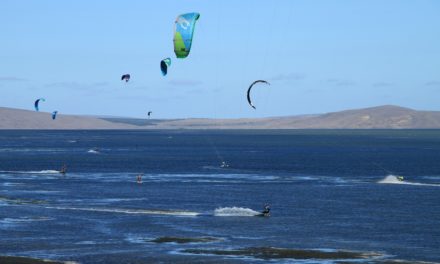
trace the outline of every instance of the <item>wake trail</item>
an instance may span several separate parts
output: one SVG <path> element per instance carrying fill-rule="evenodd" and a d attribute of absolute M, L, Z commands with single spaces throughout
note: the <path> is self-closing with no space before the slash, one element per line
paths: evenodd
<path fill-rule="evenodd" d="M 230 207 L 216 208 L 213 212 L 209 213 L 203 213 L 191 211 L 178 210 L 144 209 L 132 209 L 116 208 L 94 207 L 79 207 L 57 206 L 43 206 L 47 209 L 64 210 L 86 211 L 108 213 L 133 214 L 158 215 L 181 216 L 193 217 L 194 216 L 220 216 L 222 217 L 235 216 L 243 217 L 256 216 L 262 213 L 248 208 L 236 207 Z"/>
<path fill-rule="evenodd" d="M 433 184 L 414 182 L 409 182 L 405 180 L 402 181 L 398 179 L 398 176 L 392 175 L 387 175 L 385 178 L 377 182 L 377 183 L 382 184 L 395 184 L 404 185 L 423 186 L 429 186 L 440 187 L 440 184 Z"/>
<path fill-rule="evenodd" d="M 163 215 L 184 216 L 196 216 L 200 213 L 190 211 L 170 210 L 164 210 L 132 209 L 115 208 L 83 207 L 75 207 L 53 206 L 45 206 L 43 207 L 48 209 L 67 210 L 87 211 L 98 212 L 115 213 L 130 214 L 138 214 L 159 215 Z"/>
<path fill-rule="evenodd" d="M 245 216 L 243 217 L 252 216 L 256 216 L 262 213 L 249 208 L 235 207 L 224 207 L 222 208 L 218 208 L 214 210 L 214 216 Z"/>

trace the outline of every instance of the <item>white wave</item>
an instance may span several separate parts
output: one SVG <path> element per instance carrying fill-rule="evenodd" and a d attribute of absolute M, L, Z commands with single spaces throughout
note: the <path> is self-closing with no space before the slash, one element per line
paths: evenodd
<path fill-rule="evenodd" d="M 22 217 L 18 218 L 6 218 L 0 219 L 0 224 L 6 224 L 19 223 L 30 222 L 43 221 L 47 221 L 54 220 L 54 218 L 48 217 Z"/>
<path fill-rule="evenodd" d="M 64 191 L 48 190 L 37 190 L 33 189 L 31 190 L 19 190 L 18 192 L 22 193 L 26 193 L 43 194 L 55 194 L 64 193 Z"/>
<path fill-rule="evenodd" d="M 44 170 L 40 171 L 32 172 L 29 173 L 34 173 L 39 174 L 37 173 L 46 174 L 52 174 L 61 173 L 57 170 Z"/>
<path fill-rule="evenodd" d="M 0 152 L 64 152 L 65 150 L 66 149 L 52 148 L 0 148 Z"/>
<path fill-rule="evenodd" d="M 77 245 L 95 245 L 98 243 L 94 241 L 85 240 L 87 241 L 82 241 L 74 243 Z"/>
<path fill-rule="evenodd" d="M 440 180 L 440 175 L 436 175 L 438 176 L 426 176 L 422 177 L 425 179 L 432 180 Z"/>
<path fill-rule="evenodd" d="M 146 243 L 146 241 L 152 240 L 155 238 L 153 237 L 146 237 L 137 235 L 129 234 L 124 240 L 130 243 L 137 244 L 142 244 Z"/>
<path fill-rule="evenodd" d="M 231 237 L 235 239 L 239 239 L 254 240 L 261 240 L 262 238 L 261 236 L 257 236 L 253 237 L 249 236 L 233 236 Z"/>
<path fill-rule="evenodd" d="M 242 180 L 265 181 L 271 181 L 280 179 L 278 176 L 269 176 L 254 174 L 245 174 L 232 173 L 228 174 L 160 174 L 144 175 L 143 178 L 154 179 L 166 180 L 185 179 L 189 181 L 197 181 L 201 179 L 204 180 Z"/>
<path fill-rule="evenodd" d="M 0 171 L 0 173 L 5 173 L 22 174 L 57 174 L 61 173 L 57 170 L 43 170 L 39 171 Z"/>
<path fill-rule="evenodd" d="M 200 213 L 188 211 L 172 210 L 157 210 L 135 209 L 112 208 L 98 208 L 90 207 L 92 208 L 70 207 L 48 206 L 43 207 L 48 209 L 69 210 L 89 211 L 98 212 L 118 213 L 129 214 L 138 214 L 161 215 L 184 216 L 196 216 L 200 214 Z"/>
<path fill-rule="evenodd" d="M 255 216 L 261 214 L 261 212 L 256 211 L 249 208 L 235 207 L 224 207 L 222 208 L 218 208 L 214 210 L 214 215 L 217 216 Z"/>
<path fill-rule="evenodd" d="M 88 153 L 97 154 L 101 153 L 97 150 L 95 149 L 91 149 L 86 152 Z"/>
<path fill-rule="evenodd" d="M 209 170 L 218 170 L 223 169 L 218 166 L 204 166 L 201 168 Z"/>
<path fill-rule="evenodd" d="M 103 198 L 101 199 L 93 199 L 90 201 L 105 203 L 121 202 L 128 201 L 134 201 L 149 200 L 146 198 Z"/>
<path fill-rule="evenodd" d="M 396 184 L 405 185 L 424 186 L 435 186 L 440 187 L 440 184 L 432 184 L 413 182 L 409 182 L 405 180 L 399 180 L 398 177 L 400 176 L 391 175 L 387 175 L 385 178 L 377 182 L 377 183 L 382 184 Z"/>
<path fill-rule="evenodd" d="M 18 183 L 10 182 L 6 182 L 1 185 L 8 187 L 11 186 L 16 186 L 25 185 L 22 183 Z"/>

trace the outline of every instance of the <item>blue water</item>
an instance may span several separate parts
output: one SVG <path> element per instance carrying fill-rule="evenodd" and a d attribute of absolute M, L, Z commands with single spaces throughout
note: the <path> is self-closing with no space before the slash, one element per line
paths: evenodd
<path fill-rule="evenodd" d="M 266 260 L 253 256 L 202 254 L 189 254 L 184 249 L 207 249 L 222 250 L 258 247 L 331 251 L 339 250 L 374 253 L 378 256 L 371 259 L 357 259 L 352 261 L 371 263 L 393 260 L 440 262 L 440 130 L 352 130 L 246 131 L 0 131 L 0 255 L 24 256 L 91 263 L 197 262 L 226 263 L 261 262 Z M 151 241 L 163 237 L 195 238 L 206 237 L 218 239 L 207 243 L 155 243 Z M 272 205 L 271 217 L 254 217 L 266 202 Z M 300 263 L 344 263 L 339 260 L 307 259 Z M 57 172 L 64 162 L 69 172 L 64 176 Z M 299 260 L 285 258 L 272 261 L 291 263 Z M 143 173 L 143 184 L 136 183 L 136 175 Z M 406 181 L 400 183 L 394 175 L 403 175 Z M 229 163 L 230 168 L 219 168 L 222 161 Z"/>

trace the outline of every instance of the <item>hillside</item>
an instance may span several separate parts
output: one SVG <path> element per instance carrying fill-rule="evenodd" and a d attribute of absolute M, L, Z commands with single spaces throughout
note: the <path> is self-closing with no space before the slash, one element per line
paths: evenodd
<path fill-rule="evenodd" d="M 0 107 L 0 129 L 407 129 L 440 128 L 440 111 L 420 111 L 397 106 L 387 105 L 376 107 L 343 111 L 314 115 L 262 118 L 215 119 L 192 118 L 186 119 L 156 119 L 114 118 L 102 118 L 87 116 L 64 115 L 59 114 L 56 120 L 52 120 L 50 113 L 47 113 Z"/>
<path fill-rule="evenodd" d="M 114 123 L 97 118 L 71 115 L 58 114 L 56 120 L 52 120 L 51 113 L 39 112 L 17 109 L 0 107 L 0 129 L 129 129 L 133 127 L 132 125 Z"/>

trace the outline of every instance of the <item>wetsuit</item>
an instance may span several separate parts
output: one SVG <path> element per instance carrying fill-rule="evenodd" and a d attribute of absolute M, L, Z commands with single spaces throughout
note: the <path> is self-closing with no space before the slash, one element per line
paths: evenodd
<path fill-rule="evenodd" d="M 269 216 L 270 212 L 270 207 L 269 206 L 265 206 L 263 212 L 261 213 L 265 216 Z"/>

